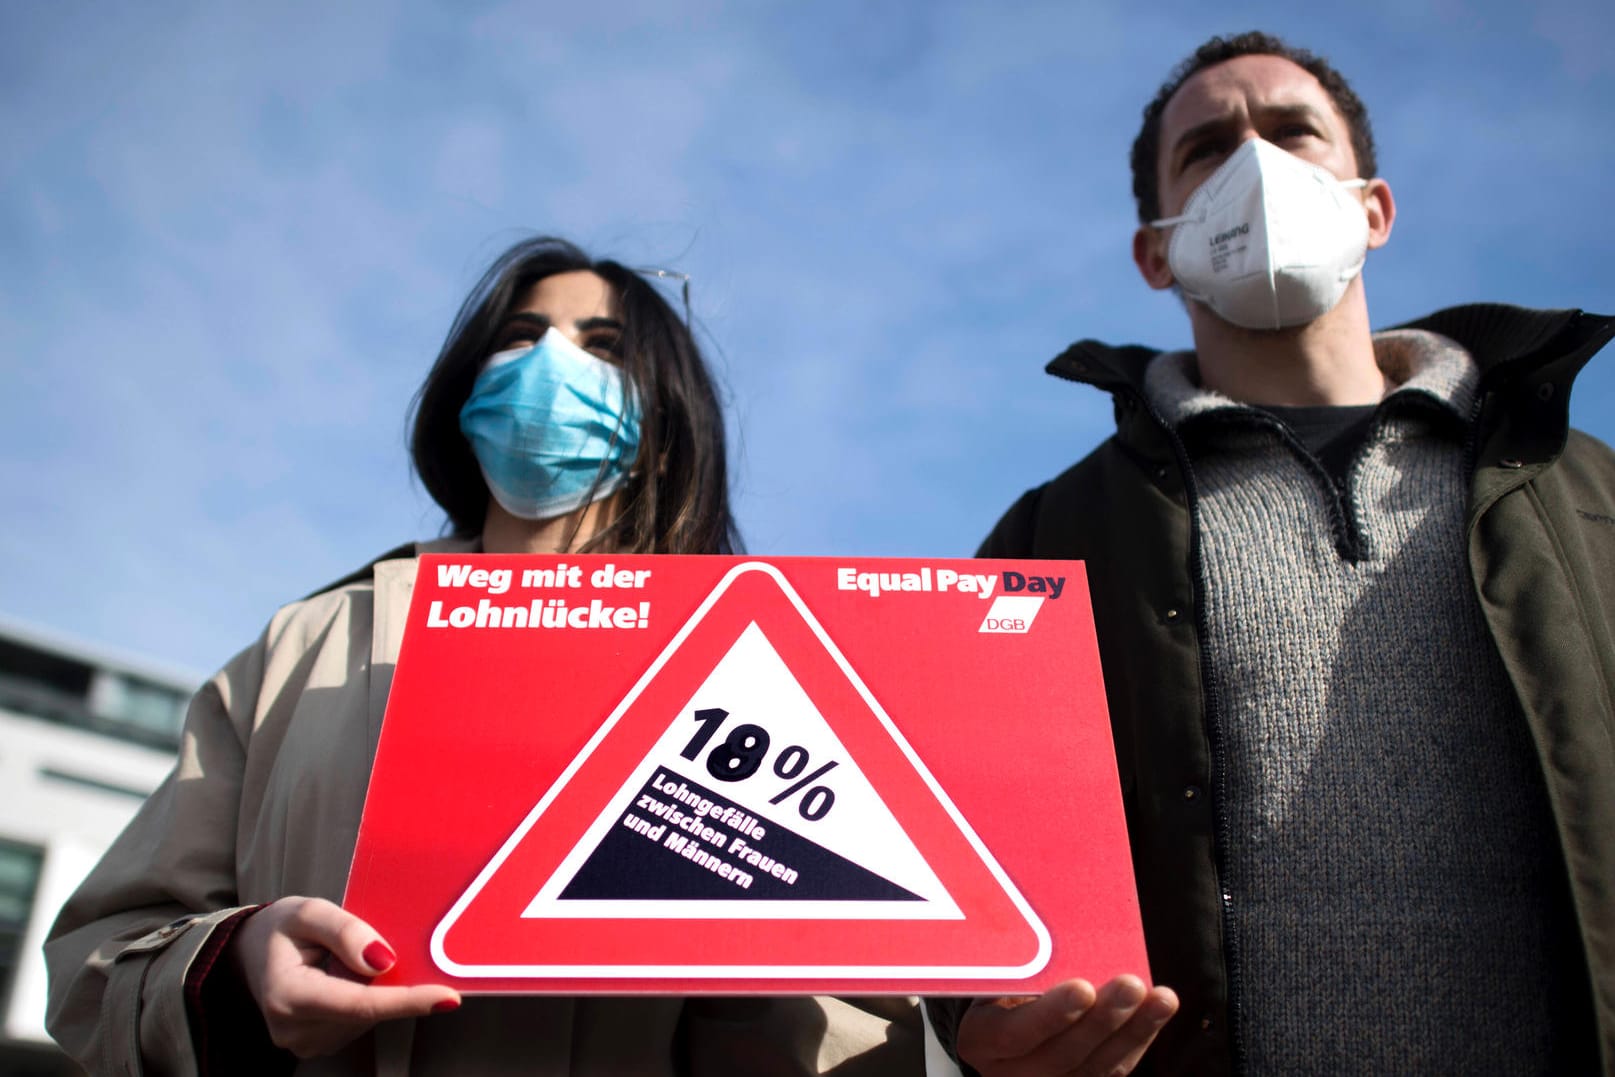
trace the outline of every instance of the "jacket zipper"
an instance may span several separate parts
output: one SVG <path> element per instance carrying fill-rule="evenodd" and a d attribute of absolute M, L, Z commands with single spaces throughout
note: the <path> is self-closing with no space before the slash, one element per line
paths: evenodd
<path fill-rule="evenodd" d="M 1360 515 L 1350 493 L 1350 473 L 1355 471 L 1356 459 L 1348 469 L 1347 490 L 1340 489 L 1322 463 L 1281 420 L 1258 409 L 1249 409 L 1250 413 L 1241 417 L 1246 423 L 1269 430 L 1299 458 L 1314 480 L 1324 490 L 1336 551 L 1343 560 L 1351 564 L 1358 564 L 1364 555 Z M 1366 446 L 1373 443 L 1383 430 L 1385 416 L 1376 414 L 1362 444 Z"/>
<path fill-rule="evenodd" d="M 1219 902 L 1226 980 L 1227 1033 L 1234 1074 L 1244 1071 L 1244 1054 L 1240 1036 L 1241 1012 L 1240 994 L 1238 988 L 1240 956 L 1232 920 L 1231 895 L 1225 888 L 1226 868 L 1224 857 L 1232 839 L 1231 826 L 1223 801 L 1223 790 L 1226 786 L 1226 765 L 1222 748 L 1221 720 L 1218 702 L 1221 684 L 1211 661 L 1203 617 L 1204 603 L 1203 569 L 1198 514 L 1198 495 L 1186 448 L 1178 434 L 1143 394 L 1126 383 L 1111 391 L 1088 378 L 1051 368 L 1051 373 L 1066 380 L 1087 384 L 1116 395 L 1125 393 L 1167 437 L 1182 475 L 1190 527 L 1190 572 L 1197 644 L 1203 683 L 1203 708 L 1213 770 L 1210 794 L 1215 825 L 1214 860 L 1215 883 Z"/>

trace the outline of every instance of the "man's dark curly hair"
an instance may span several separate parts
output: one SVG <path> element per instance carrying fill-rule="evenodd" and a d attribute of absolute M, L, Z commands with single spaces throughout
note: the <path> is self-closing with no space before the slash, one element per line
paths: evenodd
<path fill-rule="evenodd" d="M 1147 223 L 1160 217 L 1158 166 L 1162 115 L 1167 104 L 1188 79 L 1204 69 L 1245 55 L 1272 55 L 1286 59 L 1312 74 L 1327 92 L 1348 126 L 1360 175 L 1369 178 L 1378 174 L 1370 121 L 1365 106 L 1341 73 L 1324 59 L 1304 49 L 1294 48 L 1278 38 L 1256 30 L 1229 37 L 1211 37 L 1176 67 L 1143 112 L 1143 123 L 1131 149 L 1132 185 L 1141 223 Z"/>

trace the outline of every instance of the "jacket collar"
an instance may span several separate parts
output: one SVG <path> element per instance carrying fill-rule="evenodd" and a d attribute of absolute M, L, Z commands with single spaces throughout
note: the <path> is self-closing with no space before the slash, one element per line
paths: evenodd
<path fill-rule="evenodd" d="M 1461 423 L 1467 421 L 1473 411 L 1480 372 L 1468 351 L 1446 336 L 1424 330 L 1394 329 L 1373 334 L 1374 355 L 1391 388 L 1386 399 L 1408 400 L 1416 397 L 1447 412 Z M 1254 415 L 1261 412 L 1200 384 L 1192 352 L 1166 352 L 1148 363 L 1144 380 L 1146 394 L 1158 414 L 1173 426 L 1204 416 L 1237 412 Z"/>
<path fill-rule="evenodd" d="M 1393 328 L 1428 330 L 1451 338 L 1468 350 L 1482 372 L 1481 391 L 1486 392 L 1546 367 L 1564 364 L 1553 372 L 1567 381 L 1615 334 L 1615 317 L 1591 314 L 1578 310 L 1536 310 L 1501 304 L 1475 304 L 1448 308 Z M 1048 372 L 1062 378 L 1089 383 L 1114 394 L 1128 393 L 1142 397 L 1145 368 L 1159 350 L 1141 345 L 1111 346 L 1088 338 L 1073 344 L 1045 366 Z"/>
<path fill-rule="evenodd" d="M 446 538 L 404 545 L 386 553 L 366 567 L 373 581 L 373 600 L 368 725 L 369 747 L 373 757 L 377 747 L 412 595 L 419 555 L 427 553 L 470 553 L 480 550 L 480 539 Z"/>
<path fill-rule="evenodd" d="M 1615 318 L 1570 309 L 1556 310 L 1535 310 L 1502 304 L 1472 304 L 1442 310 L 1396 328 L 1423 329 L 1449 337 L 1467 349 L 1482 372 L 1483 381 L 1494 384 L 1537 369 L 1562 358 L 1578 357 L 1577 370 L 1615 335 Z"/>

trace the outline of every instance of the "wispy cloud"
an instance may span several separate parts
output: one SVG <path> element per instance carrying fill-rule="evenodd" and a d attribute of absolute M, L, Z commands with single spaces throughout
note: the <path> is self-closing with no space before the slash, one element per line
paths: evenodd
<path fill-rule="evenodd" d="M 1173 62 L 1209 33 L 1270 26 L 1337 58 L 1374 109 L 1384 162 L 1404 210 L 1392 246 L 1369 262 L 1370 293 L 1381 322 L 1468 297 L 1608 306 L 1612 225 L 1597 213 L 1613 153 L 1606 15 L 1559 1 L 1531 12 L 1500 5 L 1370 3 L 1367 9 L 1297 14 L 1271 0 L 1215 9 L 1184 3 L 801 5 L 642 2 L 587 6 L 387 4 L 106 8 L 70 0 L 11 11 L 0 45 L 0 244 L 0 496 L 13 512 L 0 534 L 0 605 L 22 617 L 203 668 L 249 640 L 273 608 L 405 537 L 435 532 L 440 517 L 406 475 L 404 412 L 460 300 L 489 257 L 526 230 L 561 232 L 628 261 L 685 268 L 735 407 L 741 523 L 761 552 L 967 553 L 1017 491 L 1058 471 L 1106 433 L 1109 401 L 1041 374 L 1042 362 L 1078 336 L 1186 344 L 1181 311 L 1139 283 L 1127 250 L 1134 219 L 1125 159 L 1141 107 Z M 1613 376 L 1594 364 L 1577 392 L 1576 415 L 1609 438 Z"/>

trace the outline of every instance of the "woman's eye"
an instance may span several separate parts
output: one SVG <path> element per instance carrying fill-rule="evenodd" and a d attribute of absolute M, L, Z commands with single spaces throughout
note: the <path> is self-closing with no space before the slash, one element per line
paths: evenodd
<path fill-rule="evenodd" d="M 536 344 L 543 331 L 527 325 L 512 325 L 495 335 L 492 353 L 507 351 L 517 348 L 529 348 Z"/>
<path fill-rule="evenodd" d="M 592 354 L 612 362 L 618 362 L 622 359 L 620 338 L 616 336 L 601 336 L 587 339 L 583 342 L 583 348 Z"/>

